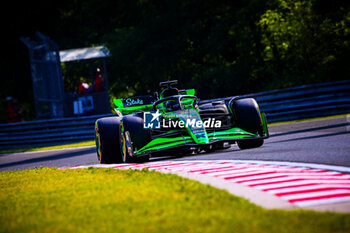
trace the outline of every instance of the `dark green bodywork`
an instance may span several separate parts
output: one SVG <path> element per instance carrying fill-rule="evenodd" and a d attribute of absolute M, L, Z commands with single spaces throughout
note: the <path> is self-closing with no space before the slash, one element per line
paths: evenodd
<path fill-rule="evenodd" d="M 263 126 L 263 135 L 253 134 L 237 127 L 233 127 L 228 129 L 220 129 L 212 131 L 208 133 L 205 127 L 186 127 L 179 129 L 170 130 L 166 133 L 181 132 L 177 136 L 171 137 L 159 135 L 141 148 L 133 148 L 133 156 L 141 156 L 165 150 L 183 147 L 204 147 L 212 145 L 216 143 L 225 142 L 235 142 L 241 140 L 264 139 L 269 137 L 266 119 L 265 115 L 260 113 L 261 119 Z M 166 110 L 162 103 L 154 108 L 153 104 L 148 104 L 133 106 L 124 106 L 122 99 L 115 99 L 114 102 L 116 106 L 115 110 L 120 117 L 124 115 L 138 112 L 151 111 L 151 110 L 158 111 L 164 119 L 173 119 L 171 120 L 186 122 L 187 119 L 196 119 L 196 121 L 202 121 L 201 117 L 195 105 L 194 101 L 188 99 L 192 98 L 185 98 L 181 100 L 182 108 L 176 111 L 166 111 Z M 192 89 L 188 94 L 195 94 Z M 228 110 L 232 112 L 232 108 Z"/>

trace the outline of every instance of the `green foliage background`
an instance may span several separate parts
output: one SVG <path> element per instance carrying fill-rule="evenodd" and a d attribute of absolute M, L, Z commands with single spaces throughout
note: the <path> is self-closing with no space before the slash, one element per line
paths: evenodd
<path fill-rule="evenodd" d="M 104 44 L 110 49 L 112 56 L 108 60 L 109 81 L 111 95 L 121 97 L 137 94 L 145 94 L 158 90 L 158 82 L 169 79 L 178 79 L 182 88 L 196 88 L 200 98 L 220 97 L 321 82 L 349 79 L 350 69 L 348 63 L 350 59 L 350 2 L 346 0 L 327 1 L 323 0 L 197 0 L 127 0 L 93 0 L 55 1 L 39 0 L 19 4 L 10 3 L 10 14 L 3 20 L 6 44 L 0 63 L 4 75 L 0 91 L 1 105 L 5 106 L 5 97 L 11 95 L 34 110 L 27 48 L 19 40 L 19 36 L 30 36 L 39 31 L 56 41 L 61 49 L 65 49 Z M 71 68 L 65 78 L 67 92 L 72 90 L 76 79 L 80 77 L 82 68 Z M 29 113 L 26 118 L 34 118 Z"/>

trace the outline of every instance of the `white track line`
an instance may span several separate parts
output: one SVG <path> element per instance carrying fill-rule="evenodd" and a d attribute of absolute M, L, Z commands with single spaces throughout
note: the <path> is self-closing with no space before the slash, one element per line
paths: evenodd
<path fill-rule="evenodd" d="M 303 199 L 313 197 L 322 199 L 321 198 L 323 197 L 332 195 L 337 194 L 343 194 L 349 197 L 350 197 L 350 190 L 342 189 L 337 190 L 325 191 L 311 192 L 298 194 L 284 195 L 280 196 L 281 198 L 286 200 Z"/>
<path fill-rule="evenodd" d="M 298 206 L 301 207 L 308 207 L 317 205 L 330 204 L 338 203 L 343 202 L 350 202 L 350 197 L 338 197 L 340 198 L 324 199 L 315 200 L 307 201 L 302 201 L 298 202 Z M 348 210 L 347 212 L 349 212 Z"/>
<path fill-rule="evenodd" d="M 287 193 L 300 192 L 309 191 L 307 192 L 312 192 L 313 190 L 324 189 L 346 189 L 350 190 L 350 184 L 348 185 L 342 185 L 316 184 L 310 184 L 312 185 L 305 186 L 288 188 L 284 188 L 267 191 L 268 192 L 275 195 L 279 196 Z"/>

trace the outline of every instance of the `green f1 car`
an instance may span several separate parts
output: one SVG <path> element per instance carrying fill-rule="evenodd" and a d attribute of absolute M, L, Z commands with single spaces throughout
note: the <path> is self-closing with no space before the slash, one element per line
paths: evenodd
<path fill-rule="evenodd" d="M 149 161 L 150 156 L 179 155 L 206 152 L 227 148 L 232 144 L 236 143 L 240 149 L 256 148 L 262 146 L 265 139 L 269 137 L 265 114 L 261 114 L 257 103 L 253 98 L 246 98 L 234 97 L 227 101 L 206 101 L 200 102 L 193 89 L 185 90 L 179 90 L 173 86 L 177 81 L 160 82 L 160 86 L 166 86 L 159 96 L 145 96 L 114 100 L 116 116 L 100 118 L 95 122 L 95 132 L 97 156 L 100 163 L 119 163 L 142 162 Z"/>

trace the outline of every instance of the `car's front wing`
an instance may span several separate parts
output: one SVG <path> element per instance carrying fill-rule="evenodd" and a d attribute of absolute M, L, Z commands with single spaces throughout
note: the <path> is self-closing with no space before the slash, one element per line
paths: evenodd
<path fill-rule="evenodd" d="M 263 136 L 258 135 L 247 132 L 239 128 L 232 128 L 227 130 L 208 133 L 208 138 L 210 142 L 202 144 L 197 143 L 189 136 L 181 136 L 177 137 L 165 138 L 159 137 L 151 141 L 143 147 L 139 149 L 135 148 L 134 155 L 137 156 L 141 156 L 143 155 L 161 151 L 184 147 L 185 148 L 193 147 L 204 148 L 219 142 L 230 142 L 232 143 L 241 140 L 264 139 L 268 137 L 268 133 Z"/>

